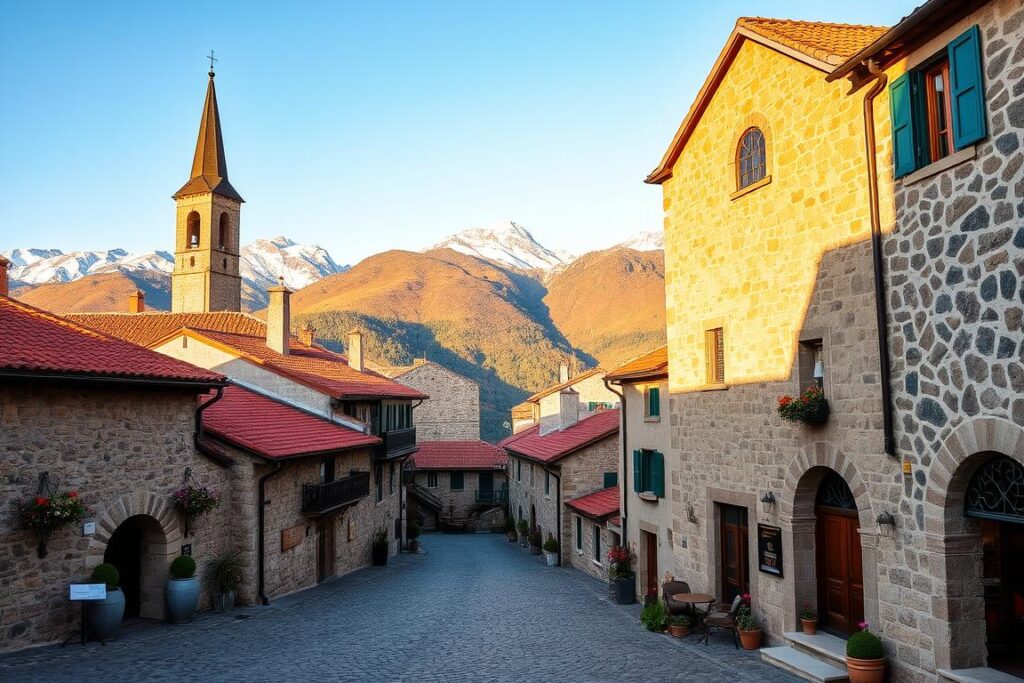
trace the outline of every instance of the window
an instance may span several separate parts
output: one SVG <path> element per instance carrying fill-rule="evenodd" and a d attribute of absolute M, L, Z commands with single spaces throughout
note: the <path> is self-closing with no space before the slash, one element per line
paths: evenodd
<path fill-rule="evenodd" d="M 823 343 L 821 339 L 802 340 L 799 345 L 799 391 L 802 392 L 814 384 L 824 390 L 825 378 L 825 369 Z"/>
<path fill-rule="evenodd" d="M 603 475 L 603 488 L 608 488 L 617 485 L 617 480 L 618 472 L 605 472 Z"/>
<path fill-rule="evenodd" d="M 379 503 L 383 500 L 383 465 L 377 465 L 375 469 L 376 479 L 376 502 Z"/>
<path fill-rule="evenodd" d="M 187 215 L 187 248 L 192 249 L 199 247 L 200 235 L 200 217 L 197 212 L 193 211 Z"/>
<path fill-rule="evenodd" d="M 578 552 L 582 552 L 583 548 L 583 533 L 582 518 L 579 516 L 575 516 L 575 547 Z"/>
<path fill-rule="evenodd" d="M 520 504 L 518 507 L 518 518 L 519 520 L 523 520 L 523 514 L 522 507 Z"/>
<path fill-rule="evenodd" d="M 389 466 L 389 494 L 395 494 L 395 463 L 390 461 Z"/>
<path fill-rule="evenodd" d="M 705 348 L 705 354 L 707 369 L 707 384 L 723 384 L 725 380 L 724 355 L 724 329 L 720 327 L 718 328 L 710 329 L 706 331 Z"/>
<path fill-rule="evenodd" d="M 741 137 L 737 150 L 736 162 L 737 166 L 737 189 L 743 189 L 765 178 L 766 174 L 766 162 L 765 139 L 761 130 L 755 127 L 746 130 Z"/>
<path fill-rule="evenodd" d="M 545 496 L 550 496 L 550 476 L 549 472 L 545 471 L 544 488 Z"/>
<path fill-rule="evenodd" d="M 464 473 L 460 471 L 454 471 L 450 473 L 450 491 L 460 491 L 464 489 Z"/>
<path fill-rule="evenodd" d="M 427 472 L 427 488 L 438 488 L 438 476 L 437 472 Z"/>
<path fill-rule="evenodd" d="M 226 212 L 221 213 L 219 218 L 218 241 L 218 248 L 224 250 L 228 248 L 228 240 L 230 228 L 230 218 Z"/>
<path fill-rule="evenodd" d="M 334 481 L 335 475 L 335 463 L 333 458 L 324 459 L 320 464 L 320 483 L 326 483 Z"/>
<path fill-rule="evenodd" d="M 890 109 L 893 143 L 894 173 L 896 177 L 902 177 L 986 137 L 987 127 L 981 62 L 980 31 L 976 24 L 949 43 L 944 51 L 918 69 L 903 74 L 890 85 Z"/>
<path fill-rule="evenodd" d="M 659 498 L 664 498 L 664 455 L 658 451 L 637 449 L 633 451 L 633 490 L 637 493 L 651 494 Z"/>
<path fill-rule="evenodd" d="M 600 564 L 602 559 L 601 546 L 601 528 L 595 524 L 593 526 L 593 558 L 596 563 Z"/>
<path fill-rule="evenodd" d="M 657 387 L 647 387 L 644 391 L 644 414 L 645 418 L 660 418 L 660 389 Z"/>
<path fill-rule="evenodd" d="M 516 469 L 517 473 L 516 477 L 517 481 L 522 481 L 522 461 L 517 459 L 516 464 Z"/>

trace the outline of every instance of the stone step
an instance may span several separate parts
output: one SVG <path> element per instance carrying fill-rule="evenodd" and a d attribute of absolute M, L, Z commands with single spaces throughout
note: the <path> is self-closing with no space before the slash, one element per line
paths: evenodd
<path fill-rule="evenodd" d="M 762 660 L 776 667 L 789 672 L 805 680 L 815 683 L 828 683 L 848 681 L 848 675 L 845 668 L 841 669 L 825 662 L 812 655 L 789 646 L 763 648 L 760 650 Z"/>
<path fill-rule="evenodd" d="M 977 667 L 975 668 L 961 669 L 955 670 L 939 669 L 938 673 L 943 680 L 953 681 L 957 683 L 1020 683 L 1021 679 L 1004 672 L 994 669 L 986 667 Z"/>
<path fill-rule="evenodd" d="M 846 669 L 845 656 L 846 640 L 827 633 L 819 632 L 813 635 L 806 634 L 801 631 L 796 632 L 788 632 L 783 634 L 787 642 L 796 649 L 812 655 L 838 668 Z"/>

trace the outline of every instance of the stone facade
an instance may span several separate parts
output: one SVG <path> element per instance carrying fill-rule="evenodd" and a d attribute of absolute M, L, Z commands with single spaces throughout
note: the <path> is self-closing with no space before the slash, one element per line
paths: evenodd
<path fill-rule="evenodd" d="M 172 274 L 172 312 L 241 311 L 241 278 L 239 269 L 240 229 L 240 202 L 215 194 L 205 193 L 176 198 L 176 216 L 175 264 Z M 199 222 L 199 241 L 196 247 L 189 247 L 188 227 L 191 217 Z M 222 220 L 228 227 L 228 238 L 224 246 L 219 245 L 219 230 Z"/>
<path fill-rule="evenodd" d="M 79 606 L 68 601 L 68 584 L 87 580 L 93 568 L 102 562 L 110 536 L 127 519 L 142 514 L 147 524 L 140 593 L 142 617 L 163 618 L 163 590 L 171 561 L 189 544 L 199 567 L 229 549 L 235 504 L 228 470 L 197 453 L 193 445 L 195 394 L 142 388 L 115 390 L 35 383 L 0 383 L 0 458 L 5 463 L 0 491 L 0 585 L 0 651 L 14 650 L 31 645 L 59 641 L 78 627 Z M 89 510 L 88 520 L 96 522 L 96 533 L 84 536 L 82 526 L 61 529 L 49 540 L 47 557 L 37 558 L 35 537 L 18 527 L 17 505 L 36 494 L 40 474 L 45 472 L 60 490 L 76 490 Z M 188 537 L 170 498 L 172 492 L 183 485 L 186 468 L 198 484 L 216 488 L 222 492 L 222 505 L 199 519 Z M 210 605 L 210 587 L 202 570 L 201 608 Z"/>
<path fill-rule="evenodd" d="M 416 389 L 431 397 L 417 406 L 415 413 L 418 441 L 459 441 L 478 440 L 480 436 L 480 409 L 479 386 L 473 381 L 430 361 L 418 361 L 412 368 L 393 368 L 385 373 L 401 384 Z"/>
<path fill-rule="evenodd" d="M 460 523 L 471 518 L 475 509 L 493 505 L 489 503 L 482 503 L 477 500 L 480 470 L 458 470 L 463 476 L 463 488 L 452 490 L 451 470 L 426 470 L 420 469 L 415 471 L 414 482 L 439 500 L 443 509 L 436 512 L 421 507 L 424 517 L 423 528 L 427 530 L 440 529 L 445 521 Z M 493 491 L 497 492 L 508 488 L 508 479 L 505 470 L 489 470 L 493 477 Z"/>
<path fill-rule="evenodd" d="M 571 547 L 562 555 L 562 563 L 573 567 L 603 581 L 608 581 L 608 569 L 607 552 L 614 545 L 620 544 L 620 536 L 609 528 L 605 520 L 596 520 L 566 508 L 565 513 L 568 517 L 570 531 L 569 543 Z M 600 546 L 595 549 L 595 533 L 600 534 Z M 577 535 L 578 523 L 581 534 Z"/>
<path fill-rule="evenodd" d="M 604 385 L 604 372 L 600 371 L 592 374 L 585 373 L 570 379 L 568 386 L 577 392 L 580 406 L 579 413 L 581 419 L 594 411 L 595 403 L 607 408 L 613 408 L 618 406 L 619 398 Z M 557 422 L 560 411 L 560 391 L 555 391 L 540 398 L 538 402 L 537 418 L 543 425 L 550 420 Z"/>

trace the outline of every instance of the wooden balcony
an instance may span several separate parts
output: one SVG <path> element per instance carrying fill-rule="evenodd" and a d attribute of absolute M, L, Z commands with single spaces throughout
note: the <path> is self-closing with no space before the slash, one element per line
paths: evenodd
<path fill-rule="evenodd" d="M 356 472 L 347 477 L 324 483 L 302 484 L 302 514 L 310 516 L 317 516 L 329 513 L 355 503 L 370 494 L 370 472 Z"/>
<path fill-rule="evenodd" d="M 386 431 L 379 434 L 384 443 L 377 446 L 374 453 L 376 460 L 387 460 L 403 456 L 414 452 L 416 448 L 416 430 L 414 426 L 410 428 Z"/>
<path fill-rule="evenodd" d="M 490 505 L 503 505 L 508 503 L 508 488 L 488 490 L 478 489 L 475 496 L 476 503 Z"/>

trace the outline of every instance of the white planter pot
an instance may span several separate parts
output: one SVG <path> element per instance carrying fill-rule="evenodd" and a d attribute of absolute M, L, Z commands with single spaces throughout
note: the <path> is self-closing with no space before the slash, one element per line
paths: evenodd
<path fill-rule="evenodd" d="M 548 566 L 558 566 L 558 554 L 555 552 L 549 552 L 545 551 L 544 553 Z"/>

